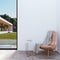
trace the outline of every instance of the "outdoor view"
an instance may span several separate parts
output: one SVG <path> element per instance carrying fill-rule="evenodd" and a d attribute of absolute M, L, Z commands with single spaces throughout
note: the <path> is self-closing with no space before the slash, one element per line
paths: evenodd
<path fill-rule="evenodd" d="M 16 10 L 16 0 L 0 0 L 0 48 L 16 48 L 16 44 L 17 36 L 16 37 L 17 33 L 17 23 Z"/>

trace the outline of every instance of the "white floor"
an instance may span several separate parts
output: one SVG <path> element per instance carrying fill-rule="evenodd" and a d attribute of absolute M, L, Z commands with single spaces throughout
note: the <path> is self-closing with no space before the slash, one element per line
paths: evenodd
<path fill-rule="evenodd" d="M 17 50 L 0 50 L 0 60 L 60 60 L 60 54 L 59 53 L 55 52 L 48 57 L 46 53 L 41 51 L 39 52 L 39 54 L 35 55 L 34 52 L 29 52 L 29 54 L 27 55 L 25 51 L 17 51 Z M 29 56 L 28 56 L 29 55 Z"/>
<path fill-rule="evenodd" d="M 9 59 L 6 57 L 10 57 L 15 51 L 16 50 L 7 50 L 9 51 L 5 50 L 0 50 L 0 60 L 4 60 Z"/>

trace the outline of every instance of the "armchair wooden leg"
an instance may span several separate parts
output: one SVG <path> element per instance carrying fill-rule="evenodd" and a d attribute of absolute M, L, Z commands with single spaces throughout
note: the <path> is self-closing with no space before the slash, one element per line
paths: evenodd
<path fill-rule="evenodd" d="M 49 56 L 49 49 L 48 51 L 48 58 Z"/>

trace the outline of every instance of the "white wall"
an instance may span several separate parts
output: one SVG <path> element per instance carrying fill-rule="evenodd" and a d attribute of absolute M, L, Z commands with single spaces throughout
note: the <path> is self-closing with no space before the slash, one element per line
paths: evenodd
<path fill-rule="evenodd" d="M 32 40 L 31 44 L 30 45 L 30 49 L 31 51 L 34 47 L 35 43 L 40 43 L 38 44 L 42 43 L 45 38 L 46 34 L 48 30 L 56 30 L 56 0 L 18 0 L 18 50 L 21 50 L 19 51 L 24 50 L 25 50 L 26 39 L 27 40 Z"/>
<path fill-rule="evenodd" d="M 57 35 L 58 37 L 57 44 L 58 42 L 57 47 L 58 52 L 60 52 L 60 0 L 55 1 L 57 2 L 56 7 L 56 12 L 57 20 L 56 18 L 57 22 Z"/>

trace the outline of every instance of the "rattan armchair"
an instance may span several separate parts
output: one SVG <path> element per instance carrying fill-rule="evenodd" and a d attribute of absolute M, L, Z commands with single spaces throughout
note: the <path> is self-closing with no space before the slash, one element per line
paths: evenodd
<path fill-rule="evenodd" d="M 49 51 L 53 51 L 57 48 L 56 47 L 57 35 L 55 31 L 50 31 L 48 32 L 52 33 L 50 38 L 49 36 L 50 44 L 48 41 L 47 44 L 42 44 L 41 43 L 40 48 L 43 49 L 48 52 L 48 57 L 49 55 Z"/>

